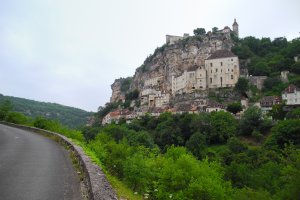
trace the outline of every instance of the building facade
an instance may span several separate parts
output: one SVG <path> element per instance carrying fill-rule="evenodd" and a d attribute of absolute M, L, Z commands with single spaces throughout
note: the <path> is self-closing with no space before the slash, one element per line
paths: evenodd
<path fill-rule="evenodd" d="M 288 86 L 282 93 L 282 100 L 285 100 L 286 101 L 286 105 L 300 105 L 300 92 L 299 88 L 297 88 L 294 84 L 293 86 L 292 84 Z"/>
<path fill-rule="evenodd" d="M 176 77 L 172 75 L 172 95 L 187 93 L 191 92 L 195 90 L 205 90 L 211 88 L 234 87 L 240 75 L 239 70 L 239 62 L 238 57 L 228 50 L 218 50 L 215 52 L 205 60 L 205 66 L 201 66 L 194 70 L 184 71 L 182 75 Z"/>

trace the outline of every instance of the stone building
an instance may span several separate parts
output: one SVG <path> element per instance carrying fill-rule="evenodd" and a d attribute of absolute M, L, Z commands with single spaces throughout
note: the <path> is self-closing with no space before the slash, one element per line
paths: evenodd
<path fill-rule="evenodd" d="M 166 35 L 166 44 L 170 44 L 170 45 L 174 44 L 178 41 L 186 38 L 190 36 L 189 35 L 188 33 L 184 33 L 184 35 L 182 36 L 176 36 L 170 35 Z"/>
<path fill-rule="evenodd" d="M 286 101 L 286 105 L 290 105 L 292 106 L 296 105 L 300 105 L 300 92 L 299 88 L 298 88 L 294 85 L 292 84 L 288 86 L 282 93 L 282 99 Z"/>
<path fill-rule="evenodd" d="M 185 70 L 182 75 L 176 77 L 172 75 L 172 93 L 173 95 L 193 92 L 195 90 L 205 90 L 211 88 L 234 87 L 239 77 L 239 64 L 238 57 L 228 50 L 217 50 L 210 56 L 205 60 L 205 67 L 201 66 L 193 70 Z"/>
<path fill-rule="evenodd" d="M 210 56 L 205 60 L 205 69 L 207 73 L 207 88 L 215 88 L 230 87 L 234 87 L 239 77 L 239 62 L 238 57 L 228 50 L 217 50 Z"/>
<path fill-rule="evenodd" d="M 232 26 L 233 30 L 233 31 L 238 38 L 239 36 L 239 26 L 237 22 L 236 23 L 236 19 L 234 19 L 234 22 Z"/>

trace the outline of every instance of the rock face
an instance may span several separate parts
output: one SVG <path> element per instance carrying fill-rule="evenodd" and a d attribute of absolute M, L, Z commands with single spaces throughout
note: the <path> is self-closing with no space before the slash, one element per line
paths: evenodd
<path fill-rule="evenodd" d="M 130 91 L 135 89 L 142 91 L 145 87 L 145 80 L 154 79 L 158 77 L 163 77 L 160 83 L 160 91 L 171 94 L 172 86 L 172 76 L 179 76 L 186 70 L 192 70 L 198 67 L 205 65 L 205 59 L 217 50 L 225 49 L 230 50 L 234 43 L 229 33 L 218 32 L 213 34 L 209 33 L 203 36 L 192 36 L 178 41 L 173 44 L 166 44 L 161 47 L 156 49 L 153 55 L 151 55 L 147 58 L 142 66 L 137 69 L 130 85 Z M 112 85 L 112 93 L 111 102 L 115 102 L 119 100 L 122 95 L 120 88 L 122 83 L 118 78 Z"/>
<path fill-rule="evenodd" d="M 121 88 L 122 80 L 120 79 L 116 79 L 114 83 L 111 86 L 112 91 L 112 95 L 110 99 L 110 102 L 117 102 L 122 98 L 120 97 L 125 95 L 123 93 L 122 95 Z"/>

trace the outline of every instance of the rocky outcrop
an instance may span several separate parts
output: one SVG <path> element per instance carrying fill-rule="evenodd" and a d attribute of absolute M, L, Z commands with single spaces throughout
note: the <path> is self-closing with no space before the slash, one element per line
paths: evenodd
<path fill-rule="evenodd" d="M 153 55 L 151 55 L 147 58 L 142 66 L 137 69 L 134 76 L 130 86 L 130 91 L 135 89 L 142 91 L 144 87 L 145 80 L 152 79 L 156 77 L 163 77 L 162 81 L 160 84 L 160 90 L 166 93 L 171 93 L 172 81 L 172 76 L 178 76 L 182 74 L 185 70 L 189 71 L 201 66 L 204 66 L 206 57 L 207 58 L 213 53 L 217 50 L 226 49 L 230 50 L 234 43 L 231 38 L 230 33 L 221 33 L 211 34 L 211 33 L 204 36 L 196 36 L 188 37 L 173 44 L 166 44 L 161 47 L 156 49 Z M 123 95 L 120 91 L 120 85 L 121 83 L 119 79 L 117 79 L 112 86 L 112 93 L 111 102 L 115 102 L 120 99 L 120 95 Z"/>

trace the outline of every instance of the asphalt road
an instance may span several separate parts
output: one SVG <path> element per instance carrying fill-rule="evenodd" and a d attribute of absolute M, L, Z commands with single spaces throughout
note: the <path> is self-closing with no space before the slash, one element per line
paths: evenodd
<path fill-rule="evenodd" d="M 10 127 L 0 124 L 0 200 L 78 200 L 82 199 L 79 178 L 72 164 L 72 162 L 68 153 L 64 148 L 54 141 L 50 139 L 40 135 L 26 131 Z"/>

